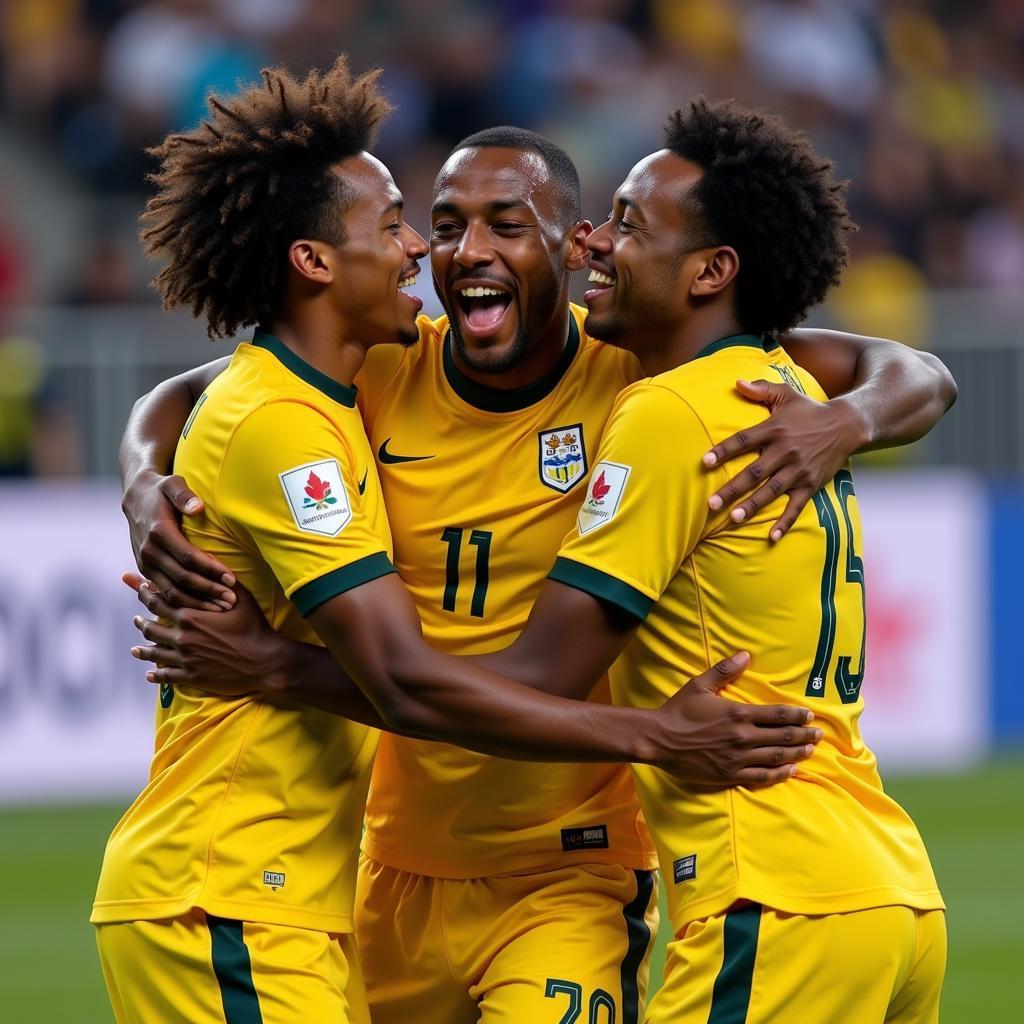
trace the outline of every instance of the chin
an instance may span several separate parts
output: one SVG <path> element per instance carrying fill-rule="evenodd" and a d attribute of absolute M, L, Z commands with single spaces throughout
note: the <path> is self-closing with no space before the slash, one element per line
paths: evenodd
<path fill-rule="evenodd" d="M 509 340 L 484 346 L 467 345 L 465 336 L 456 322 L 452 327 L 452 335 L 454 346 L 460 357 L 469 368 L 479 373 L 488 374 L 501 374 L 519 365 L 525 357 L 527 348 L 524 333 L 520 328 Z"/>
<path fill-rule="evenodd" d="M 414 324 L 410 326 L 404 326 L 399 329 L 396 340 L 399 345 L 406 348 L 411 347 L 417 344 L 420 338 L 419 328 Z"/>
<path fill-rule="evenodd" d="M 607 316 L 603 317 L 588 313 L 583 322 L 583 328 L 587 335 L 603 342 L 621 347 L 625 347 L 623 340 L 625 333 L 613 317 Z"/>

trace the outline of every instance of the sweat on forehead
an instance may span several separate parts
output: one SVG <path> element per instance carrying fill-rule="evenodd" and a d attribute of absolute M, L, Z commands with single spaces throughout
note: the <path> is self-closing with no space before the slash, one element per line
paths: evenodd
<path fill-rule="evenodd" d="M 526 190 L 551 186 L 550 173 L 541 154 L 534 151 L 504 147 L 473 148 L 459 149 L 451 154 L 440 170 L 435 181 L 434 192 L 435 198 L 443 189 L 465 187 L 473 189 L 491 187 L 508 190 L 513 194 L 521 194 Z"/>

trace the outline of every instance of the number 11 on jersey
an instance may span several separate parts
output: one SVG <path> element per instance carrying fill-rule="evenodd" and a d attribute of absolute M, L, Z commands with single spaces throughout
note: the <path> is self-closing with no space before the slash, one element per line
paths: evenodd
<path fill-rule="evenodd" d="M 475 581 L 470 606 L 470 615 L 483 618 L 489 579 L 489 563 L 492 532 L 474 529 L 469 534 L 468 546 L 476 547 L 475 572 Z M 445 585 L 442 597 L 442 606 L 445 611 L 455 613 L 460 581 L 460 564 L 465 530 L 461 528 L 448 527 L 441 534 L 441 541 L 448 545 L 445 567 Z"/>

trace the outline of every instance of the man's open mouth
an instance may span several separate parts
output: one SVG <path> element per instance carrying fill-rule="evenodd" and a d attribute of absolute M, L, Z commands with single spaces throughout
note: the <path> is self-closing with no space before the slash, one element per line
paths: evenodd
<path fill-rule="evenodd" d="M 457 304 L 462 312 L 465 325 L 475 334 L 481 335 L 494 333 L 502 323 L 505 313 L 512 301 L 511 293 L 501 288 L 488 285 L 459 285 L 455 290 Z"/>
<path fill-rule="evenodd" d="M 587 281 L 593 286 L 584 293 L 584 301 L 589 305 L 603 295 L 610 293 L 615 286 L 616 279 L 602 270 L 595 267 L 591 263 L 591 270 Z"/>

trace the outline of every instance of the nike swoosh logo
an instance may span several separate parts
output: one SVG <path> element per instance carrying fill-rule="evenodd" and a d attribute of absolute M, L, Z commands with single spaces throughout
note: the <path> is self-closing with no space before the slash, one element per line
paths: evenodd
<path fill-rule="evenodd" d="M 395 464 L 433 459 L 434 455 L 426 456 L 408 456 L 393 454 L 387 450 L 387 446 L 392 439 L 389 437 L 383 441 L 378 450 L 378 458 L 381 463 L 386 464 Z"/>
<path fill-rule="evenodd" d="M 364 493 L 368 474 L 368 468 L 364 473 L 362 480 L 358 483 L 358 490 L 361 496 Z"/>

